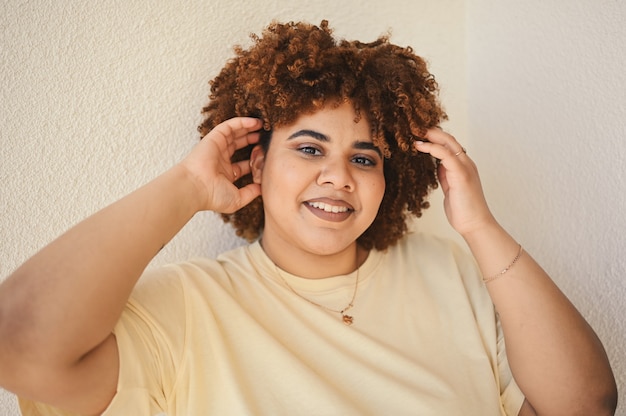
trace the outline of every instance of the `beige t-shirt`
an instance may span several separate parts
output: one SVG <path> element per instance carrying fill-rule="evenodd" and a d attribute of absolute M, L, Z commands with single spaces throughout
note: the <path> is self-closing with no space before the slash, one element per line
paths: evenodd
<path fill-rule="evenodd" d="M 360 269 L 357 295 L 350 313 L 354 318 L 353 326 L 344 325 L 340 314 L 318 307 L 294 294 L 279 277 L 278 272 L 302 297 L 339 311 L 351 300 L 356 273 L 324 279 L 303 279 L 278 270 L 257 243 L 225 253 L 216 260 L 200 259 L 150 270 L 141 280 L 115 330 L 121 358 L 118 392 L 104 415 L 397 415 L 462 415 L 466 416 L 517 415 L 524 398 L 511 375 L 496 314 L 472 258 L 449 242 L 413 233 L 385 252 L 373 250 Z M 38 413 L 32 403 L 22 402 L 24 414 L 52 415 L 51 411 Z"/>

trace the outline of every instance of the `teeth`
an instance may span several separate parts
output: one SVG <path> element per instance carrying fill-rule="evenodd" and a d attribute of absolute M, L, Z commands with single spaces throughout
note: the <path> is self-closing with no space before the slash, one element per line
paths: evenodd
<path fill-rule="evenodd" d="M 348 211 L 348 208 L 344 206 L 335 206 L 321 202 L 310 202 L 309 205 L 315 208 L 324 210 L 326 212 L 339 213 Z"/>

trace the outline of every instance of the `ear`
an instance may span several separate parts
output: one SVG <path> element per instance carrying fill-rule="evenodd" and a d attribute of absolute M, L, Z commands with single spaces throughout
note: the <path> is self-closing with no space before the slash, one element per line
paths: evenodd
<path fill-rule="evenodd" d="M 256 145 L 252 150 L 250 158 L 250 165 L 252 178 L 254 183 L 261 184 L 261 179 L 265 161 L 265 153 L 261 145 Z"/>

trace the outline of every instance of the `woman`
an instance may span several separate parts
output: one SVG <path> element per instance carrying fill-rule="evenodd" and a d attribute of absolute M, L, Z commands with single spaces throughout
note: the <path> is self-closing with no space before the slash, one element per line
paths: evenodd
<path fill-rule="evenodd" d="M 80 223 L 29 260 L 0 286 L 0 385 L 20 395 L 25 414 L 88 414 L 383 414 L 456 415 L 613 414 L 616 400 L 615 383 L 603 347 L 590 327 L 527 252 L 498 224 L 487 207 L 474 163 L 454 137 L 437 128 L 445 116 L 436 99 L 436 84 L 420 57 L 381 38 L 372 44 L 334 40 L 325 21 L 318 27 L 302 23 L 272 24 L 249 50 L 241 49 L 212 82 L 211 98 L 200 130 L 204 138 L 183 161 L 140 189 Z M 199 259 L 151 270 L 137 283 L 149 261 L 199 210 L 220 212 L 251 244 L 211 259 Z M 420 216 L 428 194 L 439 182 L 443 188 L 447 218 L 471 248 L 473 259 L 448 242 L 407 232 L 407 215 Z"/>

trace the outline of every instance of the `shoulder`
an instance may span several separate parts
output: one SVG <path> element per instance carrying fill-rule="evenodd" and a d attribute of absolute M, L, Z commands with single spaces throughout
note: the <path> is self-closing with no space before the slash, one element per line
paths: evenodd
<path fill-rule="evenodd" d="M 228 275 L 230 271 L 239 267 L 250 267 L 250 246 L 245 245 L 220 254 L 217 258 L 196 257 L 183 261 L 149 267 L 144 272 L 133 293 L 133 298 L 157 295 L 162 292 L 177 293 L 186 285 L 195 281 L 219 280 Z"/>
<path fill-rule="evenodd" d="M 431 234 L 414 232 L 408 233 L 394 246 L 389 249 L 390 255 L 402 256 L 415 261 L 424 261 L 430 263 L 446 263 L 450 262 L 458 264 L 473 263 L 473 258 L 465 247 L 452 240 Z"/>
<path fill-rule="evenodd" d="M 482 276 L 474 257 L 470 254 L 469 249 L 452 240 L 428 234 L 415 233 L 406 235 L 387 255 L 391 258 L 387 262 L 388 268 L 392 269 L 395 275 L 404 275 L 406 279 L 418 281 L 419 290 L 440 305 L 454 305 L 455 313 L 463 311 L 469 316 L 473 316 L 483 327 L 493 330 L 495 321 L 493 304 L 482 281 Z"/>
<path fill-rule="evenodd" d="M 414 232 L 406 235 L 394 246 L 390 248 L 383 254 L 387 259 L 388 267 L 403 270 L 411 275 L 419 274 L 421 278 L 439 286 L 447 282 L 454 285 L 459 285 L 470 291 L 482 291 L 480 272 L 474 259 L 467 248 L 452 240 L 431 234 Z"/>
<path fill-rule="evenodd" d="M 173 314 L 182 317 L 192 305 L 203 304 L 214 298 L 234 291 L 234 285 L 244 284 L 248 277 L 254 275 L 256 251 L 252 245 L 245 245 L 224 253 L 215 258 L 197 257 L 185 261 L 155 266 L 146 269 L 132 292 L 127 308 L 139 313 L 146 312 L 165 321 L 171 320 Z"/>

